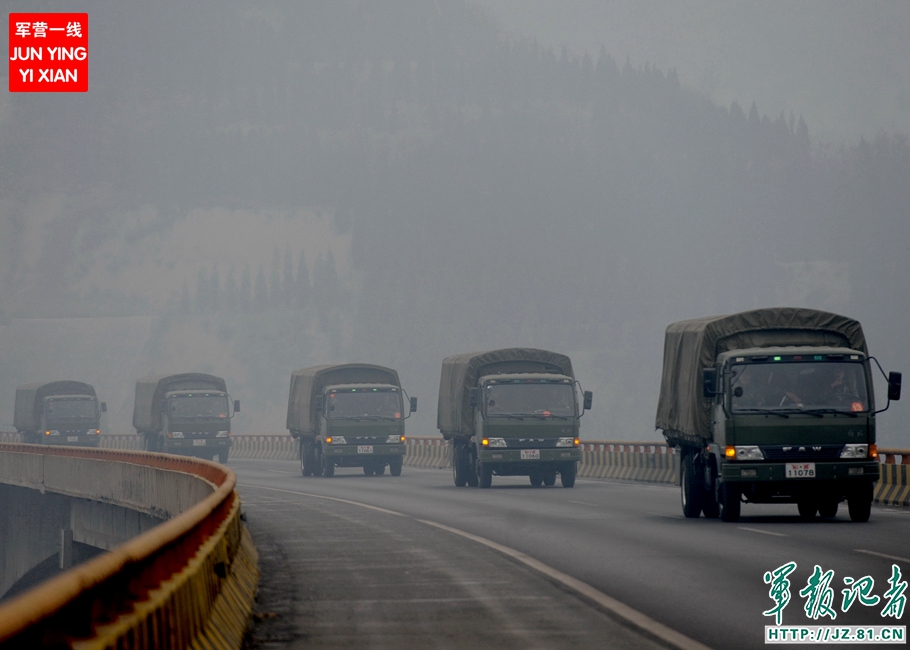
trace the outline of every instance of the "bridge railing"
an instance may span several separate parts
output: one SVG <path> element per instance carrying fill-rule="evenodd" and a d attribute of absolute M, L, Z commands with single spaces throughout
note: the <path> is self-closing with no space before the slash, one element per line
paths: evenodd
<path fill-rule="evenodd" d="M 191 475 L 211 486 L 211 494 L 148 532 L 55 577 L 0 606 L 0 647 L 183 648 L 193 645 L 240 648 L 250 614 L 258 578 L 256 550 L 240 518 L 240 500 L 235 490 L 236 478 L 232 470 L 208 461 L 165 455 L 101 449 L 84 449 L 0 443 L 0 454 L 23 454 L 45 457 L 98 460 Z"/>

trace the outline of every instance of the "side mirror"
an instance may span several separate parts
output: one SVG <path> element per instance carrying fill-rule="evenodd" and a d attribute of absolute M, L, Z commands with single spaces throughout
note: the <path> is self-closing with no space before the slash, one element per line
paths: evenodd
<path fill-rule="evenodd" d="M 590 410 L 592 407 L 593 394 L 592 391 L 584 391 L 583 396 L 583 410 Z"/>
<path fill-rule="evenodd" d="M 234 412 L 239 412 L 240 410 L 240 401 L 238 400 L 234 400 Z"/>
<path fill-rule="evenodd" d="M 415 395 L 414 397 L 410 397 L 410 412 L 414 414 L 417 410 L 417 398 Z"/>
<path fill-rule="evenodd" d="M 703 396 L 709 398 L 714 397 L 717 393 L 717 372 L 716 368 L 707 368 L 703 368 Z"/>
<path fill-rule="evenodd" d="M 900 400 L 902 380 L 902 373 L 898 372 L 890 372 L 888 379 L 888 399 L 892 401 L 896 401 Z"/>
<path fill-rule="evenodd" d="M 474 408 L 480 405 L 481 401 L 481 393 L 480 388 L 476 387 L 472 387 L 470 390 L 470 406 Z"/>
<path fill-rule="evenodd" d="M 105 402 L 101 402 L 100 407 L 100 411 L 103 412 L 107 412 L 107 407 Z"/>
<path fill-rule="evenodd" d="M 325 407 L 325 400 L 323 395 L 317 395 L 314 401 L 314 406 L 317 411 L 322 412 Z"/>

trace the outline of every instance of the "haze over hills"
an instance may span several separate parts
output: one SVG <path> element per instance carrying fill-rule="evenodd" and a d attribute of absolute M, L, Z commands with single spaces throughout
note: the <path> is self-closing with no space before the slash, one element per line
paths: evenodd
<path fill-rule="evenodd" d="M 810 124 L 795 115 L 765 115 L 753 106 L 719 105 L 682 83 L 671 68 L 632 64 L 611 56 L 610 44 L 586 57 L 506 35 L 472 3 L 413 0 L 385 4 L 349 0 L 329 3 L 196 3 L 178 16 L 164 7 L 88 3 L 92 24 L 91 90 L 86 96 L 9 95 L 0 124 L 0 319 L 0 347 L 9 346 L 12 319 L 156 316 L 150 365 L 134 374 L 195 368 L 222 374 L 244 406 L 238 429 L 249 433 L 282 431 L 290 370 L 315 363 L 358 359 L 397 367 L 409 393 L 422 398 L 411 435 L 433 435 L 440 360 L 448 354 L 511 345 L 541 346 L 570 354 L 584 388 L 595 392 L 595 409 L 582 421 L 585 438 L 652 440 L 664 328 L 669 322 L 702 315 L 784 304 L 823 308 L 862 320 L 872 350 L 888 369 L 910 368 L 910 353 L 901 343 L 902 305 L 907 304 L 910 150 L 905 137 L 885 135 L 813 156 Z M 882 441 L 902 445 L 898 406 L 881 418 Z M 8 376 L 33 379 L 25 359 L 0 351 Z"/>

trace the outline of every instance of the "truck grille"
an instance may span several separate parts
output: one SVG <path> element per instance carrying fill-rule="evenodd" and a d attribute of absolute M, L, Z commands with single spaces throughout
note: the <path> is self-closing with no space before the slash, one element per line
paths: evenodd
<path fill-rule="evenodd" d="M 765 459 L 773 461 L 815 461 L 838 460 L 844 447 L 843 443 L 834 445 L 800 445 L 766 446 L 760 447 Z"/>
<path fill-rule="evenodd" d="M 555 448 L 557 443 L 557 438 L 505 438 L 506 442 L 508 448 L 529 449 L 551 448 Z"/>

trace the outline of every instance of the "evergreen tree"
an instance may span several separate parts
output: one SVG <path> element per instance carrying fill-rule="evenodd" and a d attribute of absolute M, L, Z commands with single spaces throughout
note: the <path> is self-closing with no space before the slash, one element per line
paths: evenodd
<path fill-rule="evenodd" d="M 209 295 L 209 285 L 207 275 L 204 269 L 200 269 L 197 275 L 196 292 L 196 307 L 198 311 L 203 312 L 207 310 L 209 306 L 208 293 Z"/>
<path fill-rule="evenodd" d="M 238 308 L 239 290 L 235 276 L 234 267 L 232 264 L 225 279 L 224 294 L 224 301 L 223 308 L 228 311 L 236 311 Z"/>
<path fill-rule="evenodd" d="M 222 308 L 222 289 L 218 270 L 217 266 L 213 266 L 211 272 L 209 279 L 209 296 L 210 308 L 214 311 L 220 311 Z"/>
<path fill-rule="evenodd" d="M 269 292 L 264 271 L 261 264 L 258 269 L 256 280 L 253 289 L 253 307 L 256 312 L 263 312 L 267 310 L 269 305 Z"/>

